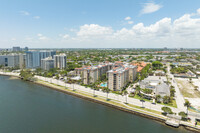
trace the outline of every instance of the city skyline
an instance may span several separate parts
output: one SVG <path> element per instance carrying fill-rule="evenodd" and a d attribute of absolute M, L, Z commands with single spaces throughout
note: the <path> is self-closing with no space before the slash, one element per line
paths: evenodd
<path fill-rule="evenodd" d="M 176 48 L 180 47 L 187 48 L 199 48 L 200 40 L 198 36 L 200 32 L 200 7 L 200 3 L 198 0 L 188 1 L 184 0 L 180 2 L 171 0 L 167 1 L 162 0 L 160 1 L 156 0 L 150 1 L 149 0 L 135 1 L 127 0 L 126 2 L 122 1 L 92 1 L 88 0 L 83 2 L 79 0 L 73 1 L 66 1 L 62 0 L 58 2 L 54 0 L 52 1 L 29 1 L 21 0 L 19 1 L 11 1 L 13 2 L 2 1 L 0 7 L 0 14 L 1 18 L 0 27 L 1 31 L 0 44 L 1 48 L 8 48 L 14 46 L 37 48 L 164 48 L 162 47 Z"/>

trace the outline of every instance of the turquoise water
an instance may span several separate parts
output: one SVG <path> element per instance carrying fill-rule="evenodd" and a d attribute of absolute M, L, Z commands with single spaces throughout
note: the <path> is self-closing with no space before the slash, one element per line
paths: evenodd
<path fill-rule="evenodd" d="M 107 83 L 101 83 L 100 86 L 103 87 L 107 87 Z"/>
<path fill-rule="evenodd" d="M 193 107 L 190 107 L 190 109 L 194 110 L 200 113 L 200 110 L 197 109 Z"/>
<path fill-rule="evenodd" d="M 178 129 L 172 128 L 156 122 L 152 120 L 121 111 L 105 106 L 62 93 L 42 86 L 16 79 L 9 79 L 9 77 L 4 76 L 0 76 L 0 133 L 187 133 L 188 131 L 182 129 Z"/>

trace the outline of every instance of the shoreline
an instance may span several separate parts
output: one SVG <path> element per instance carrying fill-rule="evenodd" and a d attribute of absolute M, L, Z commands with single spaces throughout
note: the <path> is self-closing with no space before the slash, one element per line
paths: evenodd
<path fill-rule="evenodd" d="M 79 94 L 78 92 L 70 90 L 71 89 L 63 89 L 63 86 L 61 86 L 53 84 L 43 81 L 37 81 L 33 82 L 30 83 L 32 83 L 47 87 L 53 90 L 54 90 L 70 95 L 83 99 L 89 101 L 96 103 L 113 108 L 122 111 L 136 115 L 149 119 L 153 120 L 167 126 L 172 128 L 172 127 L 165 124 L 165 122 L 166 118 L 161 118 L 157 116 L 151 115 L 146 113 L 131 109 L 122 105 L 120 105 L 112 104 L 111 102 L 98 99 L 94 97 L 88 95 Z M 181 129 L 181 128 L 194 132 L 200 133 L 200 129 L 196 127 L 193 127 L 193 126 L 181 123 L 180 124 L 180 131 Z M 6 76 L 17 77 L 19 80 L 20 78 L 20 77 L 16 75 L 12 75 L 4 73 L 5 74 L 0 73 L 0 75 Z"/>
<path fill-rule="evenodd" d="M 133 114 L 138 116 L 153 120 L 154 121 L 161 123 L 161 124 L 169 127 L 170 128 L 175 128 L 171 126 L 165 124 L 165 120 L 167 119 L 164 119 L 154 116 L 147 114 L 137 111 L 133 110 L 120 106 L 115 105 L 111 103 L 106 102 L 99 100 L 89 97 L 84 96 L 80 94 L 75 93 L 67 91 L 64 91 L 55 87 L 48 85 L 37 82 L 33 82 L 33 83 L 37 83 L 36 84 L 44 86 L 57 91 L 70 95 L 83 99 L 89 101 L 100 104 L 105 106 L 110 107 L 114 109 L 118 109 L 118 110 Z M 186 125 L 180 124 L 180 129 L 183 128 L 186 130 L 198 133 L 200 133 L 200 130 L 196 128 L 192 127 L 188 125 Z M 58 87 L 60 87 L 59 85 Z"/>

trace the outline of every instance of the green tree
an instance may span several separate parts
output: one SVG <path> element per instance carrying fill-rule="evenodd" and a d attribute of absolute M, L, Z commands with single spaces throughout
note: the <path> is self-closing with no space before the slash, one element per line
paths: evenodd
<path fill-rule="evenodd" d="M 156 102 L 160 102 L 161 96 L 162 95 L 156 95 Z"/>
<path fill-rule="evenodd" d="M 152 65 L 154 69 L 159 69 L 164 65 L 159 61 L 155 61 L 151 63 L 153 64 Z"/>
<path fill-rule="evenodd" d="M 126 99 L 126 103 L 128 103 L 127 100 L 128 91 L 126 90 L 125 89 L 122 93 L 124 96 L 125 94 Z"/>
<path fill-rule="evenodd" d="M 105 89 L 104 87 L 104 90 L 107 94 L 107 101 L 108 99 L 108 95 L 110 91 L 110 89 L 106 87 Z"/>
<path fill-rule="evenodd" d="M 141 94 L 140 93 L 141 89 L 139 85 L 137 85 L 136 88 L 137 93 Z"/>
<path fill-rule="evenodd" d="M 23 70 L 23 68 L 20 72 L 20 76 L 23 80 L 28 81 L 34 81 L 35 79 L 34 80 L 34 75 L 31 71 L 27 69 L 28 70 Z"/>
<path fill-rule="evenodd" d="M 164 96 L 163 99 L 163 103 L 168 104 L 170 101 L 170 97 L 168 96 Z"/>
<path fill-rule="evenodd" d="M 174 97 L 175 95 L 175 91 L 176 93 L 175 89 L 170 89 L 170 96 Z"/>
<path fill-rule="evenodd" d="M 191 107 L 191 104 L 187 99 L 184 104 L 185 107 L 186 105 L 187 109 L 187 115 L 188 113 L 188 108 Z"/>
<path fill-rule="evenodd" d="M 173 114 L 172 110 L 170 109 L 172 108 L 167 107 L 163 107 L 161 108 L 165 114 Z"/>
<path fill-rule="evenodd" d="M 179 116 L 183 117 L 182 118 L 182 120 L 185 120 L 187 116 L 187 114 L 186 113 L 182 111 L 183 112 L 179 112 Z"/>

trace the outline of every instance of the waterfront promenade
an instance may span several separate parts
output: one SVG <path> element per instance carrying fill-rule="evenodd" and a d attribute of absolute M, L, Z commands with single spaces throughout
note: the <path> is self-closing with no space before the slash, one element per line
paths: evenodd
<path fill-rule="evenodd" d="M 157 104 L 155 105 L 150 102 L 146 102 L 142 104 L 139 99 L 136 99 L 121 95 L 110 93 L 109 92 L 108 97 L 113 103 L 113 100 L 116 104 L 121 105 L 123 105 L 123 107 L 127 107 L 136 111 L 148 114 L 153 116 L 158 117 L 162 119 L 166 119 L 166 117 L 162 115 L 157 113 L 158 112 L 162 112 L 161 108 L 165 105 Z M 74 92 L 72 90 L 76 90 L 75 92 L 80 92 L 86 96 L 86 95 L 91 97 L 90 98 L 99 99 L 97 100 L 104 99 L 104 103 L 106 101 L 107 97 L 107 93 L 106 93 L 102 91 L 96 91 L 94 92 L 94 90 L 90 88 L 86 88 L 86 87 L 75 84 L 69 84 L 57 79 L 43 77 L 39 76 L 35 76 L 35 78 L 37 78 L 39 83 L 42 84 L 52 87 L 61 87 L 60 89 L 64 90 L 65 91 L 71 90 L 72 93 Z M 4 72 L 0 72 L 0 74 L 5 75 L 15 76 L 19 76 L 19 73 Z M 171 108 L 173 112 L 177 113 L 181 111 L 180 109 L 172 107 L 169 108 Z M 194 125 L 192 121 L 192 123 L 181 122 L 184 124 L 186 124 L 192 126 Z M 135 106 L 140 107 L 144 106 L 144 108 L 135 108 L 137 107 Z M 125 104 L 126 100 L 127 97 L 127 100 L 128 104 Z M 95 94 L 96 97 L 92 97 Z M 67 89 L 64 88 L 69 88 Z M 147 110 L 148 109 L 150 110 Z"/>

